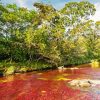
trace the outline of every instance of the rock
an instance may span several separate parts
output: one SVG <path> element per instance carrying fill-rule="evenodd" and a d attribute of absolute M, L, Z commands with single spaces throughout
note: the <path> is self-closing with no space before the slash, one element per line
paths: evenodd
<path fill-rule="evenodd" d="M 67 69 L 63 67 L 65 66 L 61 66 L 57 68 L 59 69 L 58 70 L 60 73 L 65 71 Z"/>
<path fill-rule="evenodd" d="M 83 79 L 81 80 L 73 80 L 70 82 L 69 83 L 70 86 L 79 87 L 83 88 L 86 87 L 86 88 L 91 87 L 98 85 L 100 85 L 100 80 L 93 80 L 87 79 Z"/>
<path fill-rule="evenodd" d="M 91 85 L 91 83 L 87 81 L 83 81 L 85 82 L 80 82 L 79 85 L 81 87 L 90 87 Z"/>
<path fill-rule="evenodd" d="M 78 80 L 74 80 L 68 83 L 72 86 L 78 86 L 79 85 L 79 81 Z"/>
<path fill-rule="evenodd" d="M 100 80 L 91 80 L 91 83 L 94 85 L 100 85 Z"/>
<path fill-rule="evenodd" d="M 74 80 L 68 83 L 72 86 L 79 87 L 83 87 L 81 88 L 86 87 L 90 87 L 92 84 L 93 83 L 89 80 Z"/>
<path fill-rule="evenodd" d="M 80 68 L 74 67 L 69 69 L 73 70 L 78 69 Z"/>
<path fill-rule="evenodd" d="M 61 66 L 57 68 L 59 69 L 60 70 L 61 70 L 65 67 Z"/>

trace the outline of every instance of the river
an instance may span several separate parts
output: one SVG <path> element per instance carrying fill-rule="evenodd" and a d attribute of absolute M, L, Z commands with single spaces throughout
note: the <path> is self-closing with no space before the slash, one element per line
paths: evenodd
<path fill-rule="evenodd" d="M 10 75 L 11 76 L 1 77 L 0 80 L 0 100 L 100 100 L 100 85 L 97 85 L 93 87 L 91 87 L 87 89 L 74 88 L 68 85 L 68 82 L 75 79 L 92 79 L 100 80 L 100 68 L 92 68 L 88 65 L 83 65 L 78 68 L 70 68 L 62 70 L 53 70 L 37 72 L 32 72 L 20 74 Z"/>

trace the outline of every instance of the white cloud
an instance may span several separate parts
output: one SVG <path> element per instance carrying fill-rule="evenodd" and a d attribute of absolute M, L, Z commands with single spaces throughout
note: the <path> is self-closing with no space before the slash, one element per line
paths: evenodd
<path fill-rule="evenodd" d="M 33 6 L 34 1 L 35 2 L 39 2 L 39 0 L 15 0 L 15 2 L 18 6 L 23 7 L 30 9 L 35 9 Z"/>
<path fill-rule="evenodd" d="M 95 21 L 100 21 L 100 3 L 99 2 L 95 4 L 96 10 L 96 11 L 95 15 L 90 18 Z"/>
<path fill-rule="evenodd" d="M 27 0 L 16 0 L 16 1 L 20 7 L 27 7 L 26 3 L 24 2 Z"/>

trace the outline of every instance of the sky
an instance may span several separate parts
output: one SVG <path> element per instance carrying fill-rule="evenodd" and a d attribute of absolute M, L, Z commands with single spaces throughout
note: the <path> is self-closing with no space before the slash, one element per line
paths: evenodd
<path fill-rule="evenodd" d="M 4 4 L 13 4 L 14 3 L 21 7 L 25 7 L 29 9 L 33 9 L 31 8 L 35 9 L 34 8 L 33 6 L 34 2 L 39 2 L 48 3 L 52 5 L 53 5 L 53 7 L 57 8 L 55 9 L 60 9 L 64 7 L 64 5 L 68 2 L 75 1 L 79 1 L 83 1 L 82 0 L 2 0 L 0 1 Z M 87 0 L 95 5 L 96 9 L 96 12 L 94 16 L 90 18 L 95 21 L 100 21 L 100 0 Z M 86 1 L 86 0 L 83 0 L 84 1 Z"/>

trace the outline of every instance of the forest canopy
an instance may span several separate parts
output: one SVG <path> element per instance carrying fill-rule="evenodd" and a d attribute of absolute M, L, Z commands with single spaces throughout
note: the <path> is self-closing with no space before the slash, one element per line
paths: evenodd
<path fill-rule="evenodd" d="M 0 4 L 0 62 L 4 62 L 2 61 L 8 62 L 23 63 L 28 62 L 26 63 L 39 62 L 49 64 L 52 66 L 71 65 L 87 63 L 91 62 L 90 61 L 95 59 L 100 60 L 100 21 L 96 22 L 90 20 L 90 16 L 94 15 L 96 10 L 94 5 L 87 1 L 82 1 L 80 2 L 70 2 L 65 5 L 62 9 L 58 10 L 56 9 L 51 5 L 40 3 L 34 3 L 33 6 L 36 7 L 36 10 L 32 9 L 33 10 L 28 10 L 27 8 L 19 7 L 15 4 L 8 4 L 6 5 Z"/>

